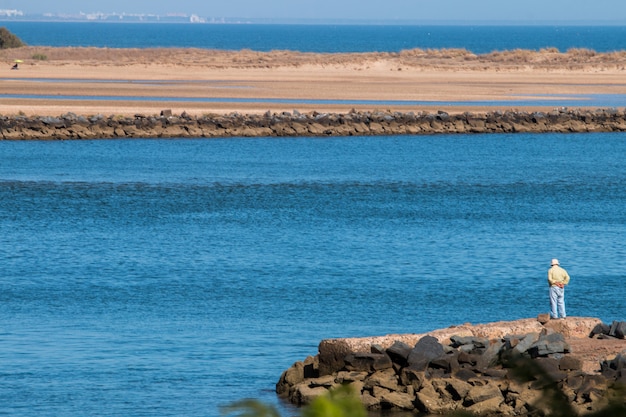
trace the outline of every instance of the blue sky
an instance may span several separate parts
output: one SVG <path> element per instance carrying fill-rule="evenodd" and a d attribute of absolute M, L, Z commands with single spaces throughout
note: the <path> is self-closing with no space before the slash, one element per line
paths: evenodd
<path fill-rule="evenodd" d="M 96 1 L 75 0 L 0 0 L 0 8 L 18 9 L 28 13 L 116 12 L 165 14 L 171 12 L 194 13 L 204 17 L 213 17 L 263 19 L 307 19 L 374 20 L 450 21 L 481 22 L 551 22 L 626 23 L 626 0 L 526 0 L 522 1 L 500 0 L 299 0 L 117 0 Z"/>

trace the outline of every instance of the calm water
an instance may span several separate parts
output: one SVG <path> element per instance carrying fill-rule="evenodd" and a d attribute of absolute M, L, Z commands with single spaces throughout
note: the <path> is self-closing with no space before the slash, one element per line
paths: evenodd
<path fill-rule="evenodd" d="M 227 25 L 205 24 L 164 24 L 73 22 L 9 22 L 0 22 L 29 45 L 62 46 L 89 46 L 118 48 L 177 47 L 190 47 L 232 50 L 249 49 L 261 51 L 278 50 L 296 50 L 310 52 L 363 52 L 380 51 L 395 52 L 406 49 L 421 48 L 464 48 L 476 53 L 488 53 L 496 50 L 529 49 L 536 50 L 547 47 L 555 47 L 562 51 L 572 48 L 587 48 L 602 52 L 626 49 L 626 27 L 614 26 L 424 26 L 376 25 L 271 25 L 257 24 Z"/>
<path fill-rule="evenodd" d="M 24 94 L 0 94 L 0 99 L 31 99 L 64 100 L 131 101 L 145 101 L 191 103 L 203 102 L 224 103 L 244 103 L 291 104 L 295 106 L 306 104 L 331 104 L 385 106 L 409 106 L 432 105 L 443 109 L 455 106 L 470 106 L 501 107 L 530 106 L 545 107 L 550 106 L 563 107 L 609 108 L 617 108 L 626 105 L 626 94 L 591 94 L 569 95 L 556 95 L 539 98 L 512 98 L 508 100 L 445 101 L 411 100 L 356 100 L 344 99 L 340 100 L 332 99 L 255 98 L 227 97 L 194 97 L 140 96 L 124 96 L 110 95 L 106 96 L 74 95 Z M 104 81 L 91 79 L 80 82 L 99 83 Z M 12 81 L 12 78 L 0 78 L 0 81 Z M 34 79 L 30 82 L 37 83 L 45 79 Z M 77 80 L 66 80 L 71 84 Z M 30 81 L 21 78 L 20 81 Z M 55 78 L 50 80 L 55 83 Z M 164 86 L 168 81 L 163 81 Z"/>
<path fill-rule="evenodd" d="M 607 322 L 626 319 L 624 288 L 626 277 L 626 136 L 622 134 L 536 135 L 494 135 L 304 139 L 146 140 L 58 142 L 0 142 L 0 404 L 5 415 L 72 416 L 218 416 L 218 406 L 250 396 L 277 405 L 273 390 L 280 373 L 295 361 L 316 353 L 319 341 L 325 338 L 419 332 L 466 322 L 484 322 L 533 317 L 548 310 L 546 275 L 549 259 L 557 256 L 573 278 L 566 296 L 569 316 L 596 316 Z"/>

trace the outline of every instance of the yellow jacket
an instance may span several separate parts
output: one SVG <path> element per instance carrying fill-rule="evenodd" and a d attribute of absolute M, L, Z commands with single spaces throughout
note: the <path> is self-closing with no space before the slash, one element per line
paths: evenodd
<path fill-rule="evenodd" d="M 548 282 L 550 286 L 559 284 L 568 285 L 570 278 L 566 270 L 562 268 L 558 265 L 553 265 L 548 271 Z"/>

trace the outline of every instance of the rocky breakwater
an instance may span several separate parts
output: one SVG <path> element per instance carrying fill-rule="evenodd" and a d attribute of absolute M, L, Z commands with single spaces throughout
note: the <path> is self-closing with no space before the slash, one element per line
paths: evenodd
<path fill-rule="evenodd" d="M 196 138 L 249 137 L 354 136 L 458 133 L 569 132 L 601 132 L 626 131 L 626 112 L 615 109 L 569 110 L 563 108 L 548 112 L 500 111 L 476 113 L 449 114 L 443 111 L 435 113 L 420 112 L 360 111 L 353 110 L 347 113 L 326 113 L 312 112 L 304 114 L 297 111 L 246 115 L 240 114 L 192 116 L 186 113 L 175 115 L 169 110 L 163 110 L 160 115 L 150 116 L 139 114 L 132 117 L 95 115 L 85 116 L 68 113 L 55 117 L 0 116 L 0 139 L 9 140 L 52 140 L 114 138 L 170 138 L 191 137 Z"/>
<path fill-rule="evenodd" d="M 542 315 L 538 318 L 478 325 L 462 325 L 434 331 L 426 334 L 391 335 L 379 337 L 352 339 L 330 339 L 320 342 L 318 354 L 297 362 L 282 374 L 276 386 L 277 393 L 296 405 L 303 405 L 334 387 L 347 384 L 355 390 L 368 410 L 389 410 L 433 414 L 443 414 L 459 410 L 488 415 L 544 415 L 551 405 L 542 400 L 547 387 L 556 384 L 574 413 L 583 414 L 606 407 L 612 390 L 619 385 L 626 386 L 626 321 L 606 325 L 594 318 L 568 318 L 564 320 L 551 320 Z M 519 378 L 520 362 L 525 370 L 540 370 L 527 379 Z"/>

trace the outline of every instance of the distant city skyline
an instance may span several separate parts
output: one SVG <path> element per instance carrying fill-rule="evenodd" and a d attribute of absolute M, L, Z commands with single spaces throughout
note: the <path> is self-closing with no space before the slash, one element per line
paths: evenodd
<path fill-rule="evenodd" d="M 0 4 L 0 9 L 16 9 L 28 14 L 77 14 L 114 13 L 167 15 L 172 13 L 193 14 L 207 18 L 233 18 L 257 20 L 315 20 L 376 21 L 453 22 L 505 24 L 532 23 L 626 24 L 626 2 L 621 0 L 528 0 L 521 2 L 510 2 L 499 0 L 387 0 L 383 2 L 370 0 L 322 0 L 303 2 L 295 0 L 239 0 L 217 1 L 179 0 L 175 2 L 160 0 L 135 0 L 131 2 L 123 0 L 94 1 L 72 0 L 60 0 L 53 2 L 46 0 L 2 0 Z"/>

